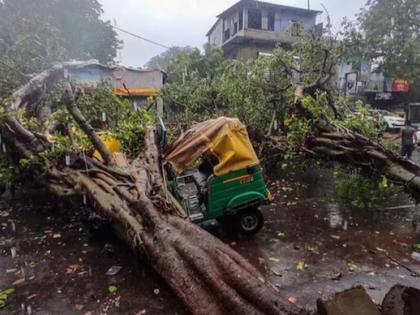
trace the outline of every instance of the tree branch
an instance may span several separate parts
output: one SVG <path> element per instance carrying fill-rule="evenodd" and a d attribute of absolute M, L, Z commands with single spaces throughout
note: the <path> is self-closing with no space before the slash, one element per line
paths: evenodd
<path fill-rule="evenodd" d="M 83 115 L 80 110 L 76 105 L 73 91 L 70 82 L 65 82 L 64 85 L 65 92 L 64 103 L 68 110 L 75 120 L 79 126 L 86 134 L 96 150 L 98 150 L 107 165 L 114 166 L 115 162 L 111 153 L 107 149 L 102 141 L 99 137 L 95 132 L 93 128 Z"/>

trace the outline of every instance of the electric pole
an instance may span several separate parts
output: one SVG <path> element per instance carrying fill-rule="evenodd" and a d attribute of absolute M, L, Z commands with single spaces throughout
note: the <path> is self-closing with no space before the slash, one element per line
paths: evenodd
<path fill-rule="evenodd" d="M 310 10 L 310 0 L 308 0 L 308 10 Z"/>

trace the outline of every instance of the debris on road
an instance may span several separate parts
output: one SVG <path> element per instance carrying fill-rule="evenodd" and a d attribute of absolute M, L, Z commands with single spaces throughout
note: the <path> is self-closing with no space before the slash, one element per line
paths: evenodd
<path fill-rule="evenodd" d="M 120 266 L 112 266 L 111 269 L 110 267 L 106 273 L 106 275 L 110 276 L 114 276 L 118 274 L 121 271 L 122 267 Z"/>
<path fill-rule="evenodd" d="M 353 315 L 357 314 L 370 315 L 381 315 L 381 314 L 377 307 L 366 292 L 362 287 L 356 287 L 338 294 L 333 298 L 327 301 L 319 299 L 317 303 L 318 311 L 319 315 Z"/>
<path fill-rule="evenodd" d="M 118 289 L 117 286 L 113 285 L 109 285 L 108 287 L 108 291 L 111 295 L 112 294 L 116 293 Z"/>

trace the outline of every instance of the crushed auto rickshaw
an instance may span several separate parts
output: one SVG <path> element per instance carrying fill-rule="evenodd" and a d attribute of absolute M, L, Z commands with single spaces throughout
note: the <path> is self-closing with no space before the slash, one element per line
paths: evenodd
<path fill-rule="evenodd" d="M 243 235 L 253 235 L 259 232 L 263 225 L 264 219 L 258 207 L 269 202 L 272 198 L 265 182 L 260 164 L 245 127 L 238 119 L 222 117 L 217 119 L 207 121 L 196 125 L 186 132 L 177 140 L 164 150 L 164 167 L 168 185 L 168 189 L 186 212 L 187 216 L 196 224 L 215 219 Z M 165 128 L 162 122 L 161 135 Z"/>

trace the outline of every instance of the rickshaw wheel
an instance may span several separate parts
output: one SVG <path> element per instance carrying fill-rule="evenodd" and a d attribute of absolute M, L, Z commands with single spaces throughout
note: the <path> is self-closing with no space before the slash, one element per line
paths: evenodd
<path fill-rule="evenodd" d="M 262 228 L 264 223 L 264 219 L 262 213 L 256 208 L 250 208 L 239 212 L 236 216 L 236 228 L 239 233 L 246 236 L 251 236 L 257 234 Z"/>

